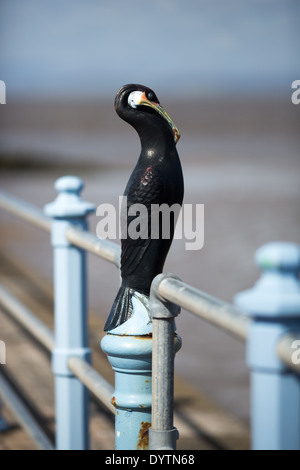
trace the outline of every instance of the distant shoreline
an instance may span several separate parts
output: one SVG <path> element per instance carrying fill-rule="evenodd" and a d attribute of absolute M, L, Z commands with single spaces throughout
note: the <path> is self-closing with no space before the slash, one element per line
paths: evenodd
<path fill-rule="evenodd" d="M 290 95 L 280 97 L 260 96 L 256 95 L 236 98 L 198 99 L 176 100 L 168 98 L 161 102 L 181 130 L 183 131 L 209 133 L 217 131 L 223 133 L 233 130 L 238 133 L 253 132 L 259 132 L 263 129 L 273 132 L 293 133 L 297 130 L 299 118 L 299 109 L 291 103 Z M 7 105 L 2 105 L 0 109 L 0 130 L 47 130 L 56 129 L 62 132 L 68 130 L 77 132 L 86 131 L 99 131 L 114 130 L 114 132 L 130 132 L 126 124 L 118 118 L 115 112 L 113 100 L 103 100 L 96 98 L 92 100 L 30 100 L 22 99 L 16 100 L 7 98 Z"/>

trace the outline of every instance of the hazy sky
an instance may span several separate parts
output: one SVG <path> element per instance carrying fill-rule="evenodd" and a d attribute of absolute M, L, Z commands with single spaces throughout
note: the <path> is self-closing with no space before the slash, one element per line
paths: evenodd
<path fill-rule="evenodd" d="M 175 93 L 229 93 L 246 90 L 275 91 L 290 91 L 291 81 L 300 79 L 298 22 L 300 15 L 299 0 L 62 0 L 0 0 L 0 78 L 6 82 L 7 94 L 72 95 L 78 96 L 112 94 L 124 83 L 133 82 L 143 83 L 161 91 Z"/>

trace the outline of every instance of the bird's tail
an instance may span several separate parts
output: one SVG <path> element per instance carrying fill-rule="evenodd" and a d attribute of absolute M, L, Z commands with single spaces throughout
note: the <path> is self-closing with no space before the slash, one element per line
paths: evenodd
<path fill-rule="evenodd" d="M 112 307 L 104 328 L 104 331 L 108 331 L 112 330 L 116 328 L 122 324 L 130 318 L 133 312 L 133 306 L 132 299 L 136 291 L 133 289 L 126 286 L 122 284 L 118 292 Z"/>

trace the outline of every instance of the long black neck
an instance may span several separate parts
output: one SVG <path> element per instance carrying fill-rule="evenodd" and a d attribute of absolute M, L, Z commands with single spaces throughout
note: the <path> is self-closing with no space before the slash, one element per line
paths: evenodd
<path fill-rule="evenodd" d="M 116 111 L 120 117 L 122 119 L 132 126 L 138 133 L 141 143 L 141 155 L 151 157 L 151 155 L 155 156 L 159 156 L 169 155 L 173 153 L 177 154 L 173 131 L 167 121 L 166 121 L 154 111 L 149 109 L 145 110 L 141 109 L 133 109 L 128 106 L 128 96 L 132 89 L 133 85 L 131 85 L 122 89 L 116 99 L 115 106 Z M 140 89 L 140 86 L 135 85 L 136 89 Z"/>
<path fill-rule="evenodd" d="M 171 129 L 167 123 L 159 117 L 152 114 L 147 115 L 145 112 L 143 120 L 140 118 L 132 119 L 128 121 L 136 130 L 139 136 L 141 144 L 141 156 L 148 157 L 148 158 L 160 156 L 162 157 L 167 154 L 171 154 L 173 152 L 177 153 L 173 134 Z"/>

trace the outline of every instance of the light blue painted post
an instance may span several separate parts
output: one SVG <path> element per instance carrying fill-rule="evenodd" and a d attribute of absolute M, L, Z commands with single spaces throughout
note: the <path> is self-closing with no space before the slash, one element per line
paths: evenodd
<path fill-rule="evenodd" d="M 152 358 L 152 324 L 149 317 L 149 305 L 145 305 L 145 296 L 141 296 L 141 302 L 135 297 L 134 311 L 132 317 L 123 324 L 106 334 L 101 342 L 101 346 L 115 372 L 115 389 L 112 402 L 116 409 L 115 420 L 115 450 L 148 450 L 148 431 L 151 424 L 151 398 L 152 382 L 151 378 Z"/>
<path fill-rule="evenodd" d="M 300 248 L 297 244 L 279 242 L 268 244 L 260 248 L 256 255 L 257 262 L 263 272 L 261 277 L 252 289 L 237 294 L 234 302 L 253 318 L 247 344 L 247 358 L 248 364 L 251 369 L 251 405 L 252 449 L 257 450 L 300 450 L 300 378 L 283 364 L 276 354 L 276 345 L 281 336 L 291 330 L 296 333 L 300 333 L 300 285 L 298 276 L 300 267 Z"/>
<path fill-rule="evenodd" d="M 86 388 L 73 374 L 68 367 L 68 358 L 74 355 L 89 361 L 90 355 L 87 337 L 87 310 L 86 287 L 86 259 L 85 252 L 69 243 L 65 234 L 67 228 L 74 225 L 83 229 L 87 228 L 86 216 L 96 209 L 93 205 L 82 200 L 79 194 L 83 188 L 83 183 L 80 178 L 72 176 L 66 176 L 56 180 L 55 187 L 59 194 L 56 199 L 45 207 L 45 213 L 53 218 L 52 229 L 52 242 L 54 249 L 54 279 L 55 313 L 54 325 L 55 335 L 55 347 L 52 353 L 52 367 L 55 377 L 55 405 L 56 427 L 56 449 L 61 450 L 83 450 L 88 448 L 88 394 Z"/>

